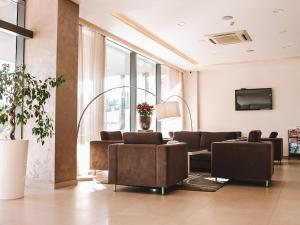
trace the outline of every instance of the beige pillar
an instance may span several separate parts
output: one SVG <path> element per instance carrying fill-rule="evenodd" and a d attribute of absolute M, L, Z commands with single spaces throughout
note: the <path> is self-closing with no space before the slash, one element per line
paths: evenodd
<path fill-rule="evenodd" d="M 198 86 L 198 80 L 199 72 L 194 72 L 190 73 L 188 72 L 183 74 L 183 97 L 189 106 L 190 110 L 191 110 L 193 126 L 193 130 L 196 131 L 199 129 L 199 123 L 198 116 L 199 118 L 198 111 L 199 113 L 198 106 L 198 91 L 199 93 Z M 191 130 L 190 121 L 190 119 L 187 108 L 183 105 L 183 130 Z"/>
<path fill-rule="evenodd" d="M 69 0 L 26 0 L 26 27 L 34 32 L 34 38 L 26 41 L 25 48 L 25 63 L 28 67 L 29 72 L 41 79 L 51 76 L 53 77 L 63 75 L 66 80 L 65 84 L 53 92 L 53 97 L 49 102 L 46 109 L 50 115 L 54 119 L 55 127 L 55 137 L 46 141 L 45 145 L 37 144 L 31 133 L 32 123 L 24 128 L 25 137 L 30 140 L 27 176 L 27 185 L 54 188 L 76 184 L 76 135 L 77 113 L 77 87 L 78 65 L 78 34 L 79 12 L 79 6 Z"/>

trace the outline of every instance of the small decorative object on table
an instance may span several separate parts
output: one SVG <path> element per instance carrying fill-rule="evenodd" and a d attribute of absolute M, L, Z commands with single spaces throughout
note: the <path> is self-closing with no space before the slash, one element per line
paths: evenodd
<path fill-rule="evenodd" d="M 151 125 L 152 117 L 151 117 L 153 113 L 154 107 L 153 105 L 150 105 L 146 102 L 142 103 L 137 105 L 137 110 L 139 114 L 140 118 L 139 123 L 140 121 L 140 125 L 143 130 L 149 130 L 149 129 Z"/>

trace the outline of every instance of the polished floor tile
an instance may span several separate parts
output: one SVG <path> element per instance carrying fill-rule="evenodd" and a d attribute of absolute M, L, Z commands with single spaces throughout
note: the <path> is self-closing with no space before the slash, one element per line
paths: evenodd
<path fill-rule="evenodd" d="M 218 191 L 213 193 L 206 192 L 169 190 L 164 197 L 158 192 L 143 188 L 129 187 L 118 187 L 117 193 L 113 192 L 111 185 L 96 184 L 92 182 L 80 182 L 78 186 L 52 191 L 33 189 L 26 189 L 26 198 L 12 201 L 0 201 L 0 225 L 127 225 L 224 225 L 293 225 L 300 224 L 299 212 L 300 208 L 300 160 L 285 160 L 282 165 L 276 165 L 271 188 L 264 188 L 263 183 L 233 182 L 226 185 Z"/>

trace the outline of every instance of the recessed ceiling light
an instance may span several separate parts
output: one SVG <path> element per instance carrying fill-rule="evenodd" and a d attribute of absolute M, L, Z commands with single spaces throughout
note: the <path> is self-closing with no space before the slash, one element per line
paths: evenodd
<path fill-rule="evenodd" d="M 282 30 L 278 33 L 283 34 L 287 32 L 287 30 Z"/>
<path fill-rule="evenodd" d="M 223 15 L 222 20 L 226 20 L 226 21 L 234 19 L 233 18 L 233 16 L 224 16 Z"/>
<path fill-rule="evenodd" d="M 186 25 L 186 23 L 184 22 L 180 22 L 176 24 L 180 27 L 182 27 Z"/>
<path fill-rule="evenodd" d="M 283 13 L 284 10 L 280 8 L 273 10 L 273 13 L 276 14 Z"/>
<path fill-rule="evenodd" d="M 247 50 L 245 51 L 249 53 L 251 52 L 254 52 L 256 50 L 251 49 L 249 49 Z"/>

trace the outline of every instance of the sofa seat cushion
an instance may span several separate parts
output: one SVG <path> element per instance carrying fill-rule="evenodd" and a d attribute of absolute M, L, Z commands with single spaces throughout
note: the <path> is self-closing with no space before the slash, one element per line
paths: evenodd
<path fill-rule="evenodd" d="M 238 137 L 239 133 L 240 132 L 202 132 L 202 134 L 200 144 L 200 148 L 203 149 L 207 149 L 210 153 L 211 149 L 211 144 L 214 142 L 220 142 L 232 139 L 236 139 Z"/>
<path fill-rule="evenodd" d="M 173 135 L 173 140 L 175 140 L 181 142 L 185 142 L 188 146 L 189 149 L 199 149 L 200 145 L 201 136 L 201 132 L 197 131 L 182 131 L 178 132 L 174 132 Z"/>

